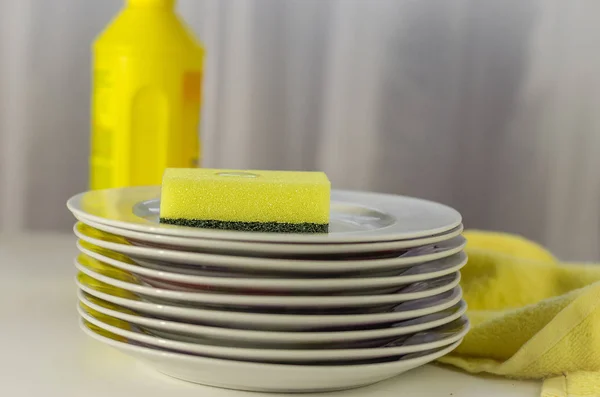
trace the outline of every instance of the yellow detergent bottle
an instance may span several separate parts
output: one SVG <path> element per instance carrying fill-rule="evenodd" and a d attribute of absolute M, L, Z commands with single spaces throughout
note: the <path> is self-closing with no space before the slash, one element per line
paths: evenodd
<path fill-rule="evenodd" d="M 91 153 L 90 164 L 90 185 L 93 190 L 113 187 L 160 184 L 163 171 L 168 167 L 194 167 L 200 164 L 199 122 L 204 50 L 175 12 L 175 0 L 127 0 L 123 10 L 94 43 Z"/>

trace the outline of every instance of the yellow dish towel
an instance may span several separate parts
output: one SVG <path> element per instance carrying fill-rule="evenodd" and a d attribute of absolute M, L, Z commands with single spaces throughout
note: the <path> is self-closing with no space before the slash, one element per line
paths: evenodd
<path fill-rule="evenodd" d="M 469 231 L 464 234 L 468 241 L 467 250 L 469 261 L 463 270 L 461 283 L 469 309 L 468 314 L 472 324 L 472 329 L 458 348 L 450 355 L 438 360 L 473 373 L 490 373 L 514 378 L 545 379 L 542 389 L 542 397 L 561 397 L 600 396 L 600 265 L 561 263 L 540 246 L 517 236 L 491 232 Z"/>

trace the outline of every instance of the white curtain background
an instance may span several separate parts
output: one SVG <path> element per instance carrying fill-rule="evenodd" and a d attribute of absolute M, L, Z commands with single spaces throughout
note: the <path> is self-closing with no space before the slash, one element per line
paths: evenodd
<path fill-rule="evenodd" d="M 460 209 L 467 227 L 517 232 L 548 246 L 561 257 L 582 260 L 600 260 L 600 24 L 600 1 L 594 0 L 180 0 L 179 11 L 207 47 L 202 134 L 205 167 L 324 170 L 336 187 L 373 190 L 419 196 L 440 201 Z M 122 5 L 120 0 L 84 1 L 80 0 L 0 0 L 0 232 L 68 230 L 74 221 L 63 204 L 70 195 L 86 189 L 89 131 L 90 43 Z"/>

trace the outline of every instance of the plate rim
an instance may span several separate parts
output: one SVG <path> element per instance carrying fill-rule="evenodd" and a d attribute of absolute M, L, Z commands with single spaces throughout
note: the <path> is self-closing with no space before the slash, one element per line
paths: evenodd
<path fill-rule="evenodd" d="M 424 278 L 420 277 L 431 273 L 403 276 L 368 277 L 358 278 L 338 278 L 326 279 L 327 281 L 289 277 L 275 278 L 266 278 L 254 277 L 250 278 L 238 277 L 234 278 L 202 275 L 187 274 L 149 268 L 139 264 L 130 264 L 90 250 L 77 241 L 76 246 L 81 253 L 99 261 L 133 274 L 165 281 L 186 283 L 192 285 L 206 285 L 224 288 L 250 288 L 267 289 L 271 291 L 307 291 L 324 292 L 354 290 L 367 290 L 407 285 L 417 282 L 424 281 L 452 274 L 452 273 Z M 447 259 L 454 255 L 431 261 L 423 262 L 413 266 L 419 266 Z M 460 281 L 460 273 L 456 277 Z"/>
<path fill-rule="evenodd" d="M 194 349 L 198 348 L 202 349 L 213 350 L 213 354 L 219 354 L 218 351 L 224 351 L 221 357 L 229 351 L 231 355 L 234 351 L 243 352 L 236 358 L 232 357 L 228 359 L 241 360 L 286 360 L 285 354 L 297 354 L 296 358 L 288 357 L 286 359 L 293 359 L 297 362 L 313 360 L 320 361 L 335 354 L 337 359 L 351 359 L 355 360 L 388 357 L 425 351 L 439 348 L 450 345 L 465 337 L 470 328 L 470 322 L 466 316 L 462 316 L 464 320 L 463 328 L 455 334 L 437 341 L 405 346 L 360 348 L 350 349 L 346 348 L 334 349 L 319 348 L 315 349 L 255 348 L 210 345 L 172 340 L 151 335 L 146 335 L 140 332 L 125 330 L 107 323 L 87 312 L 78 305 L 77 310 L 80 316 L 85 320 L 113 334 L 157 347 L 164 346 L 166 350 L 170 349 L 184 353 L 202 355 L 211 353 L 190 350 L 184 348 Z M 275 355 L 270 357 L 260 355 L 266 351 Z M 243 354 L 249 355 L 242 359 Z"/>
<path fill-rule="evenodd" d="M 460 278 L 453 280 L 446 285 L 454 284 L 454 286 L 437 293 L 416 298 L 412 297 L 406 297 L 407 294 L 387 294 L 344 296 L 297 296 L 247 295 L 231 293 L 221 293 L 176 291 L 135 284 L 104 275 L 89 268 L 79 262 L 79 258 L 74 259 L 76 269 L 92 278 L 114 287 L 119 288 L 140 295 L 144 295 L 176 302 L 189 302 L 209 304 L 234 305 L 242 305 L 256 307 L 268 307 L 272 308 L 279 307 L 299 308 L 308 307 L 322 308 L 345 307 L 367 307 L 391 304 L 398 304 L 432 297 L 452 290 L 458 283 Z M 464 259 L 458 264 L 444 271 L 448 273 L 439 276 L 457 273 L 468 262 L 465 254 Z"/>
<path fill-rule="evenodd" d="M 317 370 L 335 371 L 360 370 L 394 367 L 399 366 L 398 363 L 402 363 L 401 367 L 410 366 L 410 362 L 423 362 L 426 358 L 428 362 L 434 359 L 429 357 L 440 357 L 447 354 L 456 348 L 462 342 L 460 340 L 427 356 L 423 356 L 405 360 L 399 360 L 391 362 L 347 365 L 306 365 L 263 363 L 249 362 L 205 357 L 181 353 L 178 353 L 145 347 L 132 345 L 128 343 L 118 341 L 98 334 L 85 325 L 86 324 L 79 318 L 79 324 L 88 335 L 97 340 L 121 350 L 121 344 L 131 351 L 136 351 L 159 358 L 168 357 L 172 359 L 182 359 L 189 362 L 198 362 L 203 361 L 208 364 L 215 364 L 219 365 L 234 363 L 243 365 L 260 367 L 266 370 L 284 367 L 299 373 Z"/>
<path fill-rule="evenodd" d="M 226 333 L 231 341 L 237 338 L 251 339 L 262 342 L 293 343 L 314 343 L 339 342 L 348 340 L 357 341 L 406 335 L 446 324 L 464 315 L 467 310 L 467 304 L 463 299 L 454 306 L 458 306 L 456 312 L 440 319 L 424 323 L 402 327 L 395 327 L 365 330 L 343 331 L 281 331 L 251 330 L 221 327 L 199 324 L 183 323 L 172 320 L 166 320 L 149 317 L 139 314 L 133 315 L 101 306 L 89 300 L 85 291 L 78 289 L 77 294 L 79 302 L 105 315 L 138 324 L 138 326 L 165 330 L 165 332 L 180 332 L 189 335 L 200 335 L 190 333 L 195 329 L 199 329 L 205 332 L 215 330 L 213 336 L 221 336 Z M 404 330 L 400 333 L 392 331 L 402 330 Z M 192 328 L 187 330 L 183 328 Z"/>
<path fill-rule="evenodd" d="M 400 312 L 354 315 L 307 315 L 271 314 L 244 312 L 225 311 L 173 306 L 165 304 L 159 304 L 129 299 L 102 292 L 80 282 L 76 275 L 75 282 L 79 288 L 93 296 L 129 308 L 147 313 L 161 313 L 160 315 L 172 319 L 187 319 L 200 320 L 202 315 L 205 319 L 214 320 L 218 315 L 218 320 L 239 324 L 249 324 L 274 327 L 274 323 L 281 330 L 293 327 L 297 329 L 316 328 L 325 323 L 332 327 L 339 326 L 348 326 L 360 324 L 379 324 L 392 323 L 423 316 L 444 310 L 453 306 L 462 299 L 462 289 L 458 286 L 454 288 L 459 291 L 456 297 L 445 303 L 422 309 Z"/>
<path fill-rule="evenodd" d="M 234 256 L 195 252 L 189 252 L 122 244 L 91 237 L 78 230 L 80 223 L 74 224 L 73 231 L 77 238 L 100 247 L 118 252 L 131 257 L 134 261 L 137 256 L 146 259 L 188 264 L 196 264 L 202 262 L 209 263 L 216 267 L 229 267 L 237 269 L 254 269 L 286 273 L 334 273 L 364 270 L 386 269 L 408 267 L 415 264 L 423 263 L 422 257 L 428 257 L 427 255 L 407 257 L 397 257 L 381 259 L 341 261 L 324 261 L 281 258 L 269 258 Z M 432 255 L 447 254 L 437 258 L 443 258 L 464 250 L 467 240 L 460 235 L 454 238 L 462 238 L 461 244 L 454 248 Z"/>
<path fill-rule="evenodd" d="M 104 232 L 117 235 L 126 239 L 151 244 L 158 244 L 171 245 L 175 248 L 198 248 L 198 243 L 214 246 L 222 246 L 216 252 L 235 250 L 258 253 L 297 255 L 315 255 L 350 253 L 380 252 L 390 250 L 404 250 L 447 241 L 459 236 L 464 230 L 463 223 L 443 233 L 414 239 L 385 241 L 381 242 L 318 244 L 276 243 L 259 241 L 225 240 L 196 238 L 166 235 L 143 232 L 135 230 L 120 228 L 111 225 L 99 223 L 84 216 L 74 215 L 77 221 Z M 162 248 L 156 246 L 152 248 Z"/>
<path fill-rule="evenodd" d="M 394 232 L 394 225 L 398 225 L 398 223 L 377 230 L 385 230 L 385 232 L 351 232 L 342 236 L 327 234 L 316 235 L 306 234 L 253 233 L 234 231 L 177 227 L 170 225 L 147 223 L 134 223 L 121 220 L 109 219 L 87 213 L 88 218 L 100 223 L 110 224 L 122 228 L 157 234 L 185 237 L 243 241 L 284 242 L 325 244 L 330 243 L 386 241 L 412 239 L 437 234 L 441 234 L 458 226 L 462 221 L 462 216 L 457 210 L 447 205 L 433 201 L 414 197 L 383 193 L 349 190 L 331 189 L 332 200 L 335 194 L 352 196 L 368 196 L 381 199 L 402 199 L 419 202 L 436 207 L 443 208 L 456 219 L 447 225 L 425 230 L 410 232 Z M 80 202 L 86 194 L 114 194 L 118 191 L 124 191 L 128 189 L 154 191 L 153 196 L 144 200 L 149 200 L 160 196 L 161 185 L 147 186 L 126 187 L 83 192 L 73 196 L 67 201 L 67 208 L 75 214 L 87 214 L 81 207 Z M 137 198 L 135 202 L 129 203 L 132 207 L 142 201 Z M 374 208 L 370 205 L 358 204 L 364 207 Z M 342 202 L 346 200 L 335 200 Z"/>

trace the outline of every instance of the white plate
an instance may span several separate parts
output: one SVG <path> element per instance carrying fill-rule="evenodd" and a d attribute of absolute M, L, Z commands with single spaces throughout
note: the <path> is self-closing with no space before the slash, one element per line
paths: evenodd
<path fill-rule="evenodd" d="M 380 341 L 379 347 L 348 349 L 267 349 L 182 342 L 148 335 L 126 322 L 122 322 L 121 327 L 111 325 L 88 313 L 79 304 L 77 308 L 81 317 L 88 322 L 98 327 L 129 340 L 164 349 L 197 355 L 245 361 L 284 363 L 322 364 L 328 362 L 346 362 L 367 360 L 388 357 L 393 357 L 440 348 L 450 345 L 464 337 L 469 330 L 469 323 L 465 316 L 444 326 L 414 335 L 405 336 L 396 340 Z"/>
<path fill-rule="evenodd" d="M 127 263 L 111 252 L 93 247 L 79 241 L 76 246 L 83 253 L 92 258 L 119 269 L 132 273 L 151 286 L 183 291 L 191 291 L 200 289 L 211 290 L 219 290 L 228 289 L 252 291 L 278 291 L 286 293 L 301 292 L 310 292 L 314 295 L 343 291 L 356 291 L 367 292 L 384 288 L 403 289 L 397 293 L 408 294 L 406 299 L 416 299 L 440 293 L 455 286 L 461 278 L 459 274 L 452 275 L 447 273 L 448 269 L 458 264 L 457 260 L 465 254 L 460 253 L 450 257 L 417 265 L 411 268 L 411 274 L 395 276 L 359 278 L 306 279 L 298 278 L 270 278 L 246 277 L 242 274 L 230 278 L 228 273 L 215 276 L 202 276 L 176 273 L 172 266 L 166 265 L 158 265 L 161 270 L 141 266 L 132 262 Z M 445 274 L 453 279 L 449 281 L 440 280 Z"/>
<path fill-rule="evenodd" d="M 330 244 L 310 244 L 270 243 L 235 241 L 168 236 L 134 231 L 115 227 L 96 222 L 85 217 L 75 216 L 78 220 L 98 230 L 126 238 L 134 245 L 185 251 L 214 253 L 232 255 L 271 257 L 301 257 L 323 255 L 343 255 L 398 251 L 416 247 L 421 247 L 448 240 L 461 234 L 463 230 L 462 224 L 442 234 L 417 239 L 370 243 Z"/>
<path fill-rule="evenodd" d="M 311 296 L 267 295 L 246 295 L 239 293 L 221 293 L 178 291 L 158 288 L 147 286 L 135 281 L 131 274 L 115 268 L 111 268 L 82 254 L 82 256 L 75 259 L 75 267 L 80 271 L 95 279 L 112 286 L 126 290 L 142 296 L 152 298 L 156 301 L 175 304 L 190 305 L 198 304 L 248 308 L 252 307 L 289 308 L 306 308 L 317 309 L 351 307 L 351 308 L 414 303 L 416 306 L 422 301 L 434 301 L 452 288 L 441 286 L 428 291 L 417 293 L 397 293 L 378 295 L 339 296 Z M 466 254 L 458 253 L 455 262 L 448 262 L 450 266 L 436 273 L 444 273 L 435 276 L 441 276 L 458 272 L 467 262 Z M 456 286 L 460 279 L 456 277 L 448 281 Z M 81 263 L 86 260 L 87 264 Z M 90 267 L 95 265 L 96 269 Z"/>
<path fill-rule="evenodd" d="M 428 261 L 447 257 L 463 250 L 466 240 L 461 236 L 439 243 L 434 253 L 422 255 L 401 255 L 396 257 L 377 259 L 343 260 L 308 260 L 264 258 L 234 256 L 178 251 L 130 245 L 125 239 L 99 231 L 81 223 L 77 223 L 74 228 L 75 235 L 82 240 L 97 246 L 130 256 L 134 260 L 139 258 L 153 261 L 170 262 L 177 264 L 205 266 L 209 270 L 213 268 L 253 271 L 288 273 L 337 273 L 358 272 L 374 270 L 388 270 L 411 266 Z"/>
<path fill-rule="evenodd" d="M 454 350 L 462 342 L 459 341 L 447 347 L 428 352 L 403 357 L 396 361 L 354 365 L 292 365 L 257 363 L 218 359 L 171 352 L 135 345 L 116 340 L 116 336 L 110 338 L 94 332 L 80 320 L 80 326 L 85 333 L 97 340 L 145 362 L 160 372 L 175 378 L 205 385 L 231 389 L 265 392 L 322 392 L 349 389 L 376 383 L 438 359 Z"/>
<path fill-rule="evenodd" d="M 149 333 L 175 340 L 194 342 L 203 341 L 210 339 L 241 346 L 247 345 L 277 347 L 285 346 L 299 348 L 323 345 L 336 345 L 360 342 L 376 339 L 392 338 L 419 332 L 446 324 L 457 319 L 465 314 L 467 307 L 464 300 L 447 309 L 439 312 L 389 325 L 385 328 L 330 332 L 287 332 L 244 330 L 184 323 L 143 316 L 120 306 L 104 301 L 78 290 L 78 297 L 81 303 L 101 314 L 135 324 Z"/>
<path fill-rule="evenodd" d="M 385 194 L 332 190 L 331 197 L 330 232 L 322 234 L 291 234 L 246 232 L 180 227 L 158 223 L 160 204 L 160 186 L 148 186 L 146 187 L 131 187 L 92 191 L 79 194 L 68 200 L 67 206 L 76 216 L 120 228 L 163 235 L 226 240 L 298 243 L 342 243 L 405 240 L 440 234 L 459 226 L 462 220 L 461 215 L 455 210 L 442 204 L 415 198 Z"/>
<path fill-rule="evenodd" d="M 77 275 L 77 286 L 87 293 L 103 300 L 137 311 L 150 314 L 158 317 L 187 322 L 194 322 L 206 325 L 214 325 L 235 328 L 283 331 L 315 330 L 357 326 L 368 326 L 376 324 L 388 324 L 423 316 L 441 311 L 453 306 L 461 300 L 462 294 L 460 287 L 456 287 L 452 290 L 452 294 L 438 304 L 428 305 L 424 307 L 410 307 L 411 310 L 394 311 L 371 314 L 282 314 L 228 311 L 185 307 L 141 301 L 132 294 L 111 286 L 91 280 L 86 280 L 86 284 L 80 282 L 81 275 Z"/>

